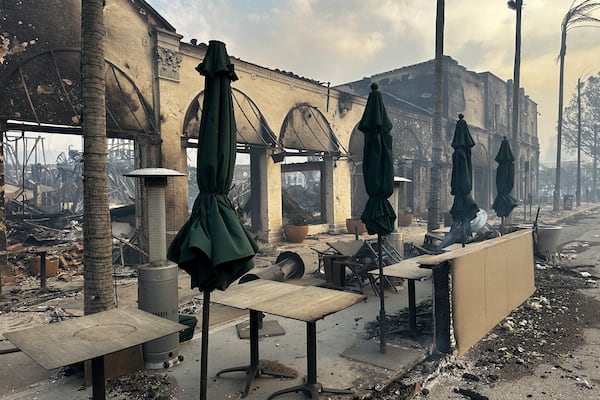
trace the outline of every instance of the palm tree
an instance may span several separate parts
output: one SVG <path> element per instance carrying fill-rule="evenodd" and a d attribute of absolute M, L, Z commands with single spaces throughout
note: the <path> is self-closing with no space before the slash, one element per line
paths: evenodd
<path fill-rule="evenodd" d="M 83 186 L 84 190 L 83 240 L 84 248 L 84 314 L 89 314 L 114 308 L 111 280 L 112 272 L 112 243 L 108 196 L 105 90 L 105 77 L 103 7 L 104 0 L 82 0 L 82 39 L 81 62 L 83 116 L 82 123 L 84 142 Z"/>
<path fill-rule="evenodd" d="M 509 8 L 516 11 L 516 24 L 515 47 L 515 52 L 513 78 L 513 102 L 512 125 L 512 151 L 514 156 L 517 161 L 515 165 L 515 176 L 519 176 L 518 172 L 519 166 L 519 144 L 518 140 L 519 126 L 519 100 L 520 78 L 520 64 L 521 42 L 521 19 L 523 0 L 511 1 L 513 0 L 507 2 Z M 516 189 L 520 185 L 515 185 Z M 523 192 L 523 196 L 527 195 Z M 516 193 L 518 190 L 514 189 Z"/>
<path fill-rule="evenodd" d="M 435 58 L 435 63 L 434 72 L 435 76 L 434 87 L 434 109 L 432 127 L 432 164 L 428 205 L 428 215 L 427 230 L 431 231 L 439 228 L 440 204 L 441 192 L 440 194 L 442 164 L 441 159 L 443 135 L 442 117 L 443 63 L 444 23 L 445 9 L 445 0 L 437 0 L 436 21 Z"/>
<path fill-rule="evenodd" d="M 561 24 L 561 44 L 559 56 L 560 61 L 559 78 L 558 120 L 557 133 L 557 147 L 556 168 L 553 211 L 559 211 L 560 207 L 561 164 L 562 125 L 563 103 L 564 71 L 564 61 L 566 53 L 566 37 L 568 29 L 590 23 L 594 24 L 600 22 L 600 19 L 592 16 L 592 13 L 600 7 L 600 3 L 589 0 L 584 0 L 576 6 L 574 0 L 564 17 Z"/>

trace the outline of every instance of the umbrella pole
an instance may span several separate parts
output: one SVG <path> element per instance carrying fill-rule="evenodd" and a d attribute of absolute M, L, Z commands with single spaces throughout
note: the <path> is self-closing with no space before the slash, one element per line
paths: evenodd
<path fill-rule="evenodd" d="M 504 235 L 504 231 L 505 217 L 501 217 L 501 222 L 500 231 L 501 235 Z"/>
<path fill-rule="evenodd" d="M 384 297 L 384 285 L 385 283 L 383 271 L 382 250 L 382 239 L 380 234 L 378 234 L 378 256 L 379 278 L 379 284 L 380 306 L 380 313 L 379 317 L 380 321 L 380 353 L 385 354 L 386 352 L 386 317 Z"/>
<path fill-rule="evenodd" d="M 201 375 L 200 384 L 200 400 L 206 400 L 207 390 L 207 367 L 208 345 L 209 320 L 210 302 L 210 291 L 205 290 L 203 296 L 202 328 L 201 349 L 201 362 L 200 371 Z"/>

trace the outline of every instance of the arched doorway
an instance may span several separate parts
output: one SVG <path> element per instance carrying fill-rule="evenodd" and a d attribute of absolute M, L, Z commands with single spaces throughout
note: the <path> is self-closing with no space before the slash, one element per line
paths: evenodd
<path fill-rule="evenodd" d="M 426 192 L 421 193 L 421 189 L 425 187 L 421 183 L 427 180 L 427 167 L 422 161 L 424 156 L 421 142 L 417 134 L 409 127 L 398 128 L 395 125 L 391 132 L 393 139 L 393 154 L 394 176 L 408 178 L 412 183 L 400 183 L 397 209 L 402 210 L 409 209 L 417 214 L 425 209 L 425 200 Z M 351 176 L 351 206 L 352 218 L 360 218 L 368 199 L 364 184 L 362 169 L 362 163 L 364 143 L 364 134 L 355 127 L 350 138 L 349 152 L 352 163 Z"/>
<path fill-rule="evenodd" d="M 490 158 L 486 146 L 481 143 L 477 143 L 472 149 L 473 182 L 473 195 L 474 199 L 480 208 L 485 209 L 490 209 L 491 207 L 490 197 L 492 192 L 490 184 Z"/>
<path fill-rule="evenodd" d="M 8 129 L 20 129 L 25 122 L 35 123 L 39 127 L 27 126 L 27 130 L 50 133 L 81 134 L 80 122 L 81 118 L 81 98 L 80 51 L 71 49 L 54 49 L 23 60 L 10 71 L 0 87 L 0 116 L 12 122 L 7 125 Z M 154 111 L 132 78 L 112 62 L 106 61 L 106 76 L 107 137 L 134 139 L 137 135 L 155 136 L 158 140 L 158 132 L 156 128 Z"/>
<path fill-rule="evenodd" d="M 283 218 L 284 222 L 296 219 L 300 221 L 304 220 L 307 225 L 316 224 L 333 223 L 333 171 L 335 160 L 340 154 L 340 144 L 324 115 L 315 107 L 308 104 L 301 104 L 292 108 L 287 114 L 283 122 L 280 133 L 279 140 L 282 147 L 278 153 L 274 154 L 274 160 L 281 163 Z"/>
<path fill-rule="evenodd" d="M 266 220 L 267 216 L 263 206 L 266 202 L 266 194 L 267 188 L 261 176 L 265 173 L 265 161 L 269 150 L 280 146 L 277 139 L 260 110 L 250 97 L 236 88 L 232 88 L 232 94 L 237 131 L 237 156 L 233 182 L 229 196 L 240 217 L 252 232 L 261 232 L 267 225 Z M 204 90 L 192 100 L 187 109 L 183 125 L 184 138 L 188 152 L 188 191 L 189 195 L 188 203 L 190 209 L 198 193 L 196 163 L 196 155 L 197 141 L 204 97 Z"/>

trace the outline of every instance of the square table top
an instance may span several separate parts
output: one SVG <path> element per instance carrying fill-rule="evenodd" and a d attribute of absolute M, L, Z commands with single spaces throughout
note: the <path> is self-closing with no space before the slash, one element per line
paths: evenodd
<path fill-rule="evenodd" d="M 431 276 L 432 274 L 431 269 L 422 268 L 419 260 L 424 256 L 417 256 L 417 257 L 405 259 L 397 263 L 386 266 L 383 267 L 383 273 L 385 276 L 405 279 L 420 280 Z M 368 272 L 376 277 L 379 273 L 379 269 L 374 270 Z"/>
<path fill-rule="evenodd" d="M 43 367 L 49 370 L 99 357 L 169 335 L 187 328 L 187 326 L 152 314 L 135 308 L 120 308 L 70 319 L 62 322 L 49 324 L 3 334 L 8 340 Z"/>
<path fill-rule="evenodd" d="M 312 322 L 331 314 L 342 310 L 365 299 L 366 295 L 311 286 L 302 286 L 282 282 L 258 279 L 253 281 L 231 286 L 225 291 L 216 291 L 211 294 L 211 301 L 221 304 L 238 308 L 258 311 L 306 322 Z"/>

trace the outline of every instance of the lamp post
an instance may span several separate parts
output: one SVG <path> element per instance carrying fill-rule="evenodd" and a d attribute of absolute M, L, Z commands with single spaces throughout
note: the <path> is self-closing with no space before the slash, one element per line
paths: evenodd
<path fill-rule="evenodd" d="M 576 187 L 576 205 L 578 208 L 581 204 L 581 87 L 582 85 L 580 76 L 577 83 L 577 164 Z"/>
<path fill-rule="evenodd" d="M 564 61 L 566 53 L 566 44 L 567 30 L 579 24 L 599 23 L 600 20 L 591 15 L 594 11 L 600 7 L 600 3 L 589 0 L 585 0 L 576 5 L 574 0 L 564 17 L 561 24 L 561 44 L 559 56 L 560 63 L 559 74 L 559 80 L 557 134 L 557 144 L 556 169 L 553 211 L 559 211 L 560 199 L 561 173 L 561 155 L 562 133 L 563 97 L 564 77 Z"/>
<path fill-rule="evenodd" d="M 595 202 L 594 203 L 598 201 L 597 194 L 597 125 L 595 125 L 594 128 L 594 133 L 593 156 L 593 173 L 592 202 Z"/>

